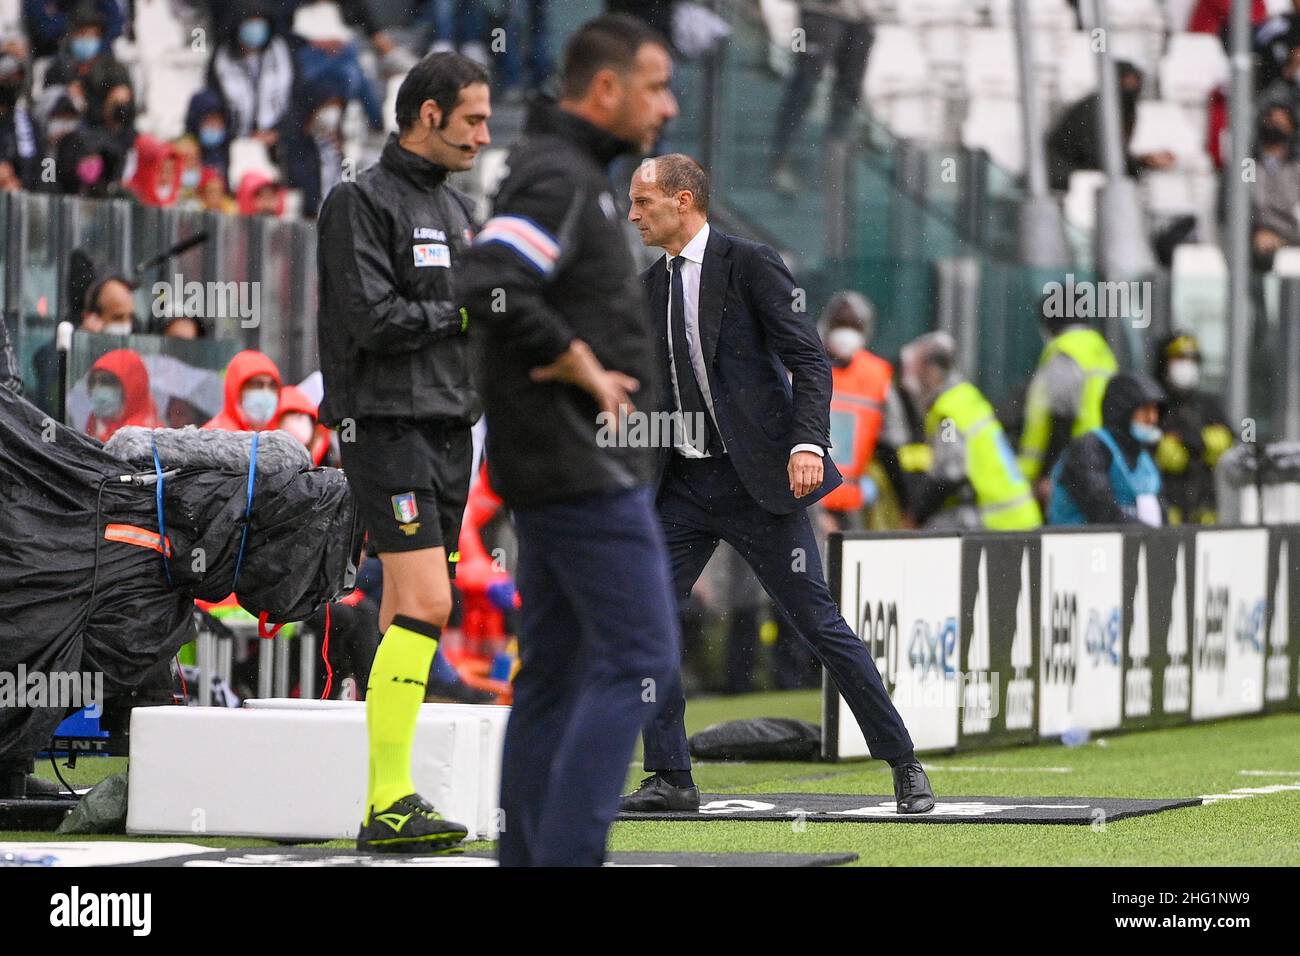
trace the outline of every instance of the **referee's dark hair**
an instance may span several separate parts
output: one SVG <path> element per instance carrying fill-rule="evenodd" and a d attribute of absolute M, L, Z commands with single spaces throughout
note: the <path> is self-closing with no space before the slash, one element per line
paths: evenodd
<path fill-rule="evenodd" d="M 680 153 L 661 156 L 646 162 L 654 162 L 654 182 L 665 195 L 672 196 L 683 191 L 692 192 L 695 207 L 703 214 L 707 216 L 709 210 L 710 194 L 710 183 L 709 176 L 700 163 L 691 157 Z"/>
<path fill-rule="evenodd" d="M 458 53 L 448 51 L 430 54 L 418 62 L 405 77 L 398 91 L 395 113 L 399 130 L 405 134 L 419 121 L 421 106 L 431 99 L 438 105 L 442 113 L 441 128 L 445 128 L 459 100 L 461 89 L 477 83 L 490 84 L 490 77 L 484 68 L 472 60 Z"/>
<path fill-rule="evenodd" d="M 667 40 L 644 21 L 628 14 L 609 14 L 594 18 L 583 25 L 568 41 L 563 59 L 561 97 L 565 100 L 579 100 L 586 94 L 597 74 L 604 69 L 612 69 L 624 76 L 630 72 L 640 49 L 647 44 L 659 45 L 666 50 L 670 48 Z"/>

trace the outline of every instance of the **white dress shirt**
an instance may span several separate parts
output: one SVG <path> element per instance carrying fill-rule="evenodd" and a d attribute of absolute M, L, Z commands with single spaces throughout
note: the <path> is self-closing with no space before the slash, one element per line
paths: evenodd
<path fill-rule="evenodd" d="M 681 267 L 684 302 L 684 320 L 692 366 L 706 406 L 721 443 L 723 438 L 718 427 L 701 341 L 698 309 L 702 268 L 711 228 L 707 222 L 679 253 L 684 262 Z M 682 409 L 673 349 L 671 313 L 672 303 L 672 270 L 673 256 L 669 255 L 665 257 L 665 266 L 669 274 L 668 306 L 664 318 L 667 324 L 669 367 L 675 409 L 680 417 Z M 682 434 L 677 434 L 675 448 L 678 453 L 689 458 L 710 458 L 708 453 L 691 445 Z M 790 454 L 807 450 L 824 458 L 824 449 L 817 445 L 804 443 L 794 446 Z"/>

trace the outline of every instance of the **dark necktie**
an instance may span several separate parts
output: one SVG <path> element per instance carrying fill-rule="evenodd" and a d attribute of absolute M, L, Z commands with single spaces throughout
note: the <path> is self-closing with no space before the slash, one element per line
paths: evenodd
<path fill-rule="evenodd" d="M 684 285 L 680 270 L 687 260 L 680 256 L 672 259 L 670 305 L 670 324 L 673 359 L 676 375 L 678 393 L 686 430 L 685 434 L 698 447 L 702 440 L 709 455 L 718 455 L 723 449 L 718 439 L 691 361 L 690 341 L 687 334 L 685 316 Z M 698 422 L 703 422 L 704 433 L 698 431 Z"/>

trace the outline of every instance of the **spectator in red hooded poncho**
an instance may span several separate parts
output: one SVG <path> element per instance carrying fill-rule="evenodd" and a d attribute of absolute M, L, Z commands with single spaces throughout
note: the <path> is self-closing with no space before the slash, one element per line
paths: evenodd
<path fill-rule="evenodd" d="M 282 388 L 279 394 L 279 405 L 275 421 L 275 427 L 291 434 L 307 448 L 314 464 L 319 467 L 329 450 L 329 430 L 318 424 L 318 406 L 298 387 L 290 385 Z"/>
<path fill-rule="evenodd" d="M 269 357 L 257 350 L 243 350 L 232 359 L 225 373 L 223 410 L 203 427 L 207 429 L 219 429 L 233 431 L 261 431 L 273 428 L 276 420 L 282 383 L 278 368 Z"/>
<path fill-rule="evenodd" d="M 100 441 L 106 441 L 120 428 L 127 425 L 153 428 L 162 426 L 150 391 L 148 372 L 138 354 L 131 349 L 117 349 L 107 353 L 95 362 L 91 368 L 87 381 L 92 411 L 85 425 L 85 432 Z"/>
<path fill-rule="evenodd" d="M 237 192 L 238 213 L 243 216 L 261 215 L 280 216 L 284 210 L 284 190 L 274 179 L 262 172 L 252 171 L 247 173 L 241 178 Z"/>
<path fill-rule="evenodd" d="M 176 203 L 180 194 L 184 161 L 179 151 L 174 145 L 159 140 L 151 136 L 141 135 L 136 142 L 137 161 L 136 172 L 126 185 L 143 205 L 153 207 L 169 207 Z"/>

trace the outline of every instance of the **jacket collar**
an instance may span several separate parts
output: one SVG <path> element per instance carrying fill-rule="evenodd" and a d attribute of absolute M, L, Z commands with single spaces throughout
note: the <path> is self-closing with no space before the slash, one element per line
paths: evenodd
<path fill-rule="evenodd" d="M 382 152 L 380 162 L 382 166 L 404 177 L 417 187 L 431 189 L 443 185 L 450 173 L 449 169 L 425 159 L 406 149 L 400 145 L 398 135 L 391 133 Z"/>
<path fill-rule="evenodd" d="M 562 109 L 554 100 L 538 97 L 532 104 L 526 128 L 526 133 L 555 135 L 571 142 L 590 155 L 604 168 L 620 155 L 638 152 L 638 148 L 632 144 L 574 114 Z"/>

